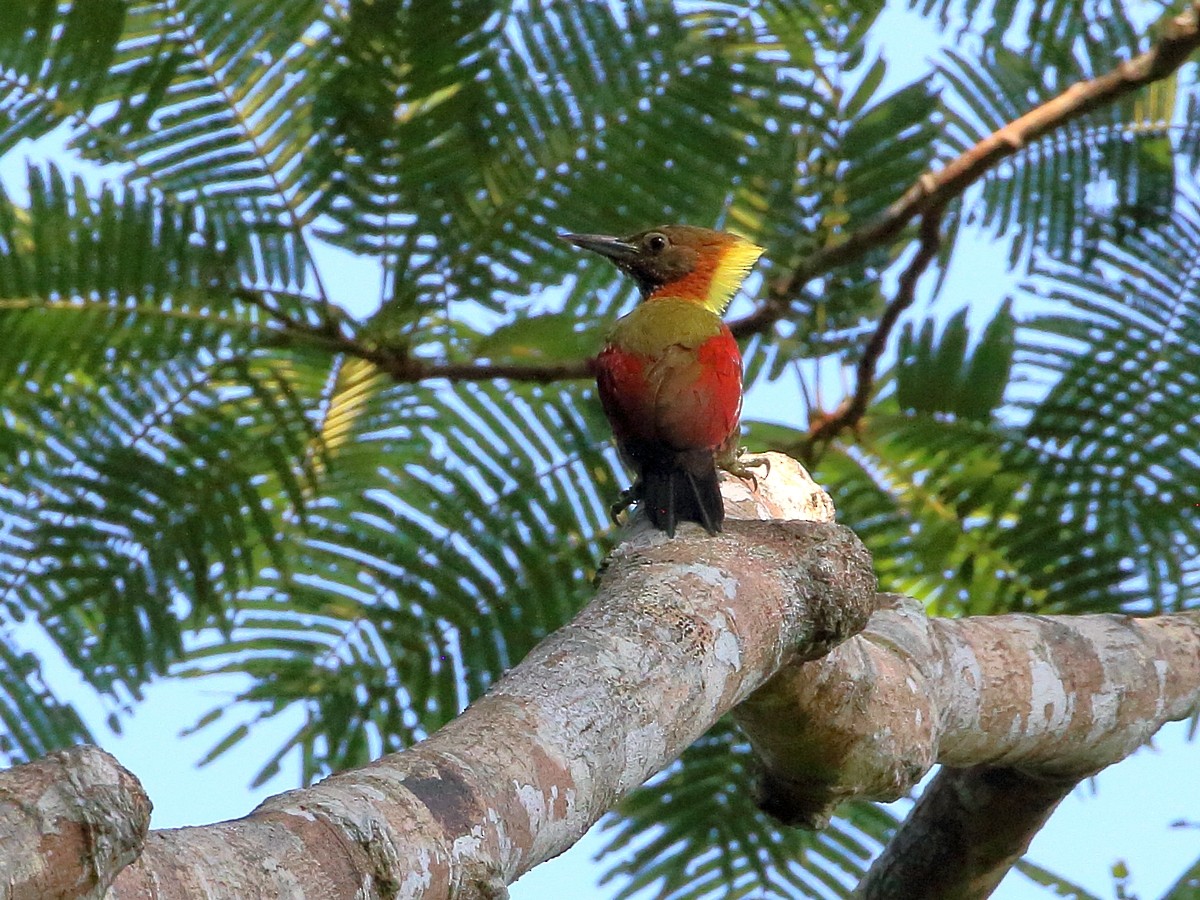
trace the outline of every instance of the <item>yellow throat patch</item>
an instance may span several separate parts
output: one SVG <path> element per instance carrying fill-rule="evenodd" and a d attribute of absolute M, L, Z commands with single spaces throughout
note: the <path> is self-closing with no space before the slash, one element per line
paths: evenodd
<path fill-rule="evenodd" d="M 652 293 L 648 300 L 668 298 L 684 300 L 697 305 L 718 316 L 723 313 L 729 302 L 763 252 L 763 248 L 735 235 L 720 234 L 721 241 L 699 249 L 699 258 L 694 269 L 685 276 L 665 285 Z"/>
<path fill-rule="evenodd" d="M 737 236 L 725 249 L 713 271 L 710 284 L 703 305 L 715 313 L 722 314 L 736 292 L 749 274 L 751 269 L 763 253 L 765 249 Z"/>

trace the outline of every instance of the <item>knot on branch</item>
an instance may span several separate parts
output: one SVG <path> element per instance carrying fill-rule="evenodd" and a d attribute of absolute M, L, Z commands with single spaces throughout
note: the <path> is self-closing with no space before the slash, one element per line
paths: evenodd
<path fill-rule="evenodd" d="M 121 870 L 140 856 L 149 828 L 152 805 L 138 779 L 101 748 L 87 745 L 54 752 L 39 760 L 0 773 L 0 820 L 3 824 L 4 852 L 0 852 L 0 881 L 14 897 L 73 897 L 102 895 Z"/>

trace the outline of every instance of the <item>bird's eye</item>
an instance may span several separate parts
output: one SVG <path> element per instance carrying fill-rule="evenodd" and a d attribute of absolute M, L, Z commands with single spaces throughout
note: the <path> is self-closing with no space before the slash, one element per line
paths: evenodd
<path fill-rule="evenodd" d="M 668 240 L 665 235 L 658 233 L 652 233 L 645 238 L 645 246 L 651 253 L 658 253 L 665 249 L 668 244 Z"/>

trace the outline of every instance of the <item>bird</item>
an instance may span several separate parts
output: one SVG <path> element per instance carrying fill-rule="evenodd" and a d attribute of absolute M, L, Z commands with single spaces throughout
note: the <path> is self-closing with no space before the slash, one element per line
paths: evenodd
<path fill-rule="evenodd" d="M 679 522 L 696 521 L 712 536 L 722 530 L 725 512 L 718 481 L 718 467 L 744 478 L 754 478 L 748 468 L 766 461 L 743 458 L 737 446 L 743 392 L 741 355 L 736 341 L 721 316 L 764 249 L 733 233 L 680 224 L 660 226 L 624 237 L 572 232 L 559 237 L 575 246 L 604 256 L 637 282 L 642 299 L 633 310 L 616 321 L 594 363 L 599 396 L 621 458 L 634 474 L 634 482 L 612 506 L 613 518 L 638 501 L 652 525 L 674 537 Z"/>

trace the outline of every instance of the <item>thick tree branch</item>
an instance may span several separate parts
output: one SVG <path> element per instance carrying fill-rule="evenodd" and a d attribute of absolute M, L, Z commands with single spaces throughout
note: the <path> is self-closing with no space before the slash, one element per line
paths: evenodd
<path fill-rule="evenodd" d="M 926 900 L 988 897 L 1026 850 L 1031 839 L 1080 779 L 1068 776 L 1039 775 L 1011 768 L 981 766 L 968 769 L 942 768 L 922 794 L 909 817 L 860 884 L 856 896 L 862 900 L 891 900 L 898 897 L 920 896 Z"/>
<path fill-rule="evenodd" d="M 992 892 L 1065 796 L 1084 778 L 1134 751 L 1164 723 L 1200 712 L 1200 616 L 1200 612 L 1149 619 L 1108 616 L 1022 618 L 1021 625 L 1036 624 L 1041 633 L 1033 637 L 1024 626 L 1016 629 L 1014 664 L 1023 664 L 1025 651 L 1042 659 L 1028 675 L 1017 669 L 1018 689 L 1029 689 L 1032 698 L 1025 727 L 1013 720 L 1005 729 L 1013 739 L 1007 749 L 1002 741 L 983 756 L 989 764 L 943 769 L 926 789 L 916 807 L 859 887 L 864 898 L 884 898 L 907 894 L 918 885 L 928 898 L 985 897 Z M 973 751 L 980 741 L 978 734 L 947 750 L 947 762 L 955 766 L 969 765 L 982 756 Z M 984 629 L 975 629 L 976 646 L 992 641 Z"/>
<path fill-rule="evenodd" d="M 306 789 L 276 796 L 245 818 L 215 825 L 150 833 L 141 857 L 118 874 L 109 895 L 120 898 L 291 896 L 501 897 L 505 885 L 533 866 L 563 851 L 620 798 L 671 760 L 733 706 L 769 771 L 769 808 L 792 819 L 814 824 L 841 798 L 900 796 L 936 761 L 967 771 L 942 777 L 920 808 L 951 817 L 951 827 L 916 812 L 900 834 L 901 847 L 920 845 L 920 857 L 896 851 L 863 886 L 878 893 L 936 870 L 952 891 L 998 878 L 1070 783 L 1130 753 L 1163 723 L 1200 707 L 1200 613 L 1139 620 L 1118 616 L 1047 617 L 1005 616 L 956 621 L 928 619 L 912 601 L 877 596 L 866 552 L 848 530 L 818 522 L 761 522 L 738 517 L 831 518 L 831 503 L 793 461 L 778 456 L 758 493 L 735 479 L 724 486 L 730 507 L 726 534 L 710 539 L 689 523 L 675 541 L 640 526 L 613 556 L 595 599 L 573 622 L 547 639 L 466 713 L 417 747 Z M 31 819 L 20 814 L 56 792 L 22 766 L 9 774 L 25 793 L 0 793 L 0 841 L 13 821 L 21 851 L 0 855 L 0 884 L 14 886 L 13 897 L 76 896 L 76 886 L 104 885 L 135 849 L 145 826 L 141 789 L 107 773 L 97 777 L 108 793 L 92 791 L 89 756 L 53 776 L 69 782 L 67 797 L 100 799 L 121 826 L 96 828 L 92 817 Z M 1007 802 L 995 785 L 1019 794 L 1021 815 L 997 815 L 994 803 Z M 963 833 L 977 836 L 979 852 L 959 858 Z M 929 896 L 923 883 L 896 896 Z M 869 630 L 846 641 L 869 617 Z"/>
<path fill-rule="evenodd" d="M 763 807 L 782 819 L 811 827 L 823 824 L 839 802 L 853 797 L 889 800 L 904 795 L 938 762 L 948 767 L 937 777 L 860 888 L 864 896 L 981 897 L 999 882 L 1061 799 L 1080 780 L 1129 755 L 1165 723 L 1200 711 L 1200 612 L 1141 619 L 1115 615 L 1067 616 L 1008 615 L 948 620 L 927 618 L 914 602 L 886 596 L 865 630 L 823 659 L 786 668 L 734 712 L 765 766 Z"/>
<path fill-rule="evenodd" d="M 810 825 L 822 823 L 837 804 L 852 797 L 890 800 L 905 795 L 936 762 L 956 767 L 1000 765 L 1038 774 L 1083 778 L 1127 756 L 1165 723 L 1200 710 L 1200 612 L 1143 619 L 1114 615 L 1054 616 L 1006 615 L 948 619 L 928 618 L 912 600 L 888 595 L 863 632 L 818 661 L 785 668 L 734 713 L 764 763 L 769 781 L 764 803 L 781 819 Z"/>
<path fill-rule="evenodd" d="M 79 747 L 51 754 L 40 760 L 0 772 L 0 891 L 6 898 L 39 898 L 100 896 L 118 873 L 140 855 L 149 827 L 151 804 L 136 778 L 104 751 L 94 747 Z"/>
<path fill-rule="evenodd" d="M 779 497 L 732 496 L 726 533 L 713 539 L 687 524 L 674 541 L 642 527 L 612 556 L 596 598 L 572 623 L 555 633 L 460 717 L 419 746 L 313 787 L 272 798 L 244 820 L 150 834 L 142 858 L 119 874 L 110 894 L 115 897 L 376 896 L 481 898 L 503 896 L 503 886 L 531 867 L 563 851 L 618 800 L 671 760 L 782 664 L 796 657 L 816 657 L 863 626 L 874 604 L 875 584 L 868 554 L 849 530 L 831 524 L 737 520 L 735 515 L 831 513 L 830 504 L 793 462 L 778 457 L 766 483 Z M 23 859 L 0 861 L 0 884 L 8 877 L 4 863 L 21 870 Z M 90 862 L 87 850 L 76 855 L 80 866 Z"/>

